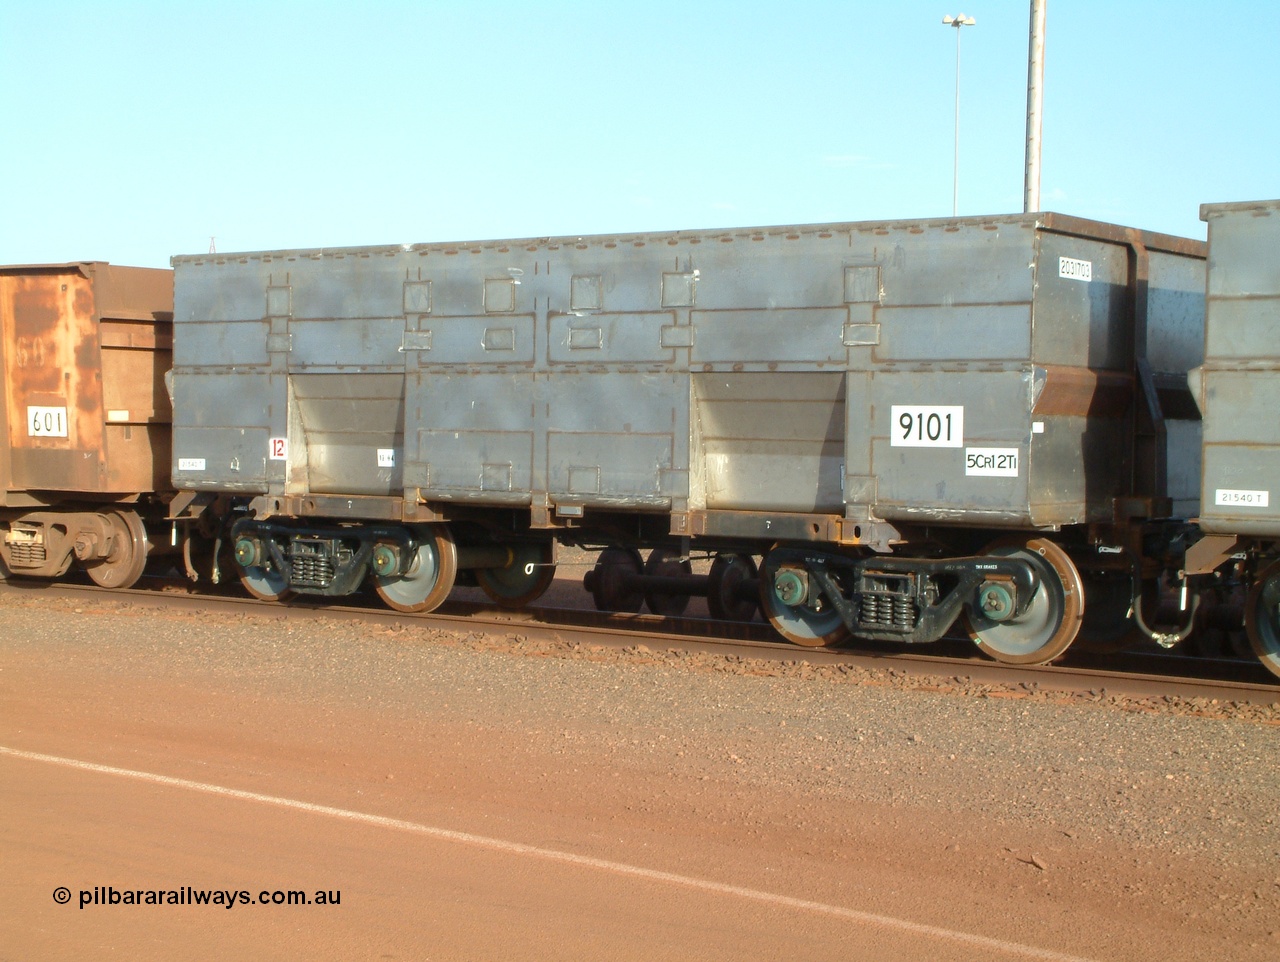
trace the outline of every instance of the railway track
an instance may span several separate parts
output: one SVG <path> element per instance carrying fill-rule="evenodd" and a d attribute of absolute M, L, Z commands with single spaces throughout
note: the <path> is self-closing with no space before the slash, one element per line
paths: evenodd
<path fill-rule="evenodd" d="M 408 615 L 385 609 L 375 597 L 352 596 L 340 604 L 299 597 L 284 605 L 242 596 L 233 585 L 210 591 L 195 591 L 183 580 L 152 577 L 127 590 L 109 590 L 90 583 L 13 580 L 0 583 L 0 597 L 41 597 L 73 601 L 126 603 L 161 609 L 175 607 L 293 619 L 332 619 L 360 621 L 383 626 L 410 625 L 467 634 L 514 636 L 536 643 L 606 649 L 646 649 L 651 653 L 701 654 L 741 663 L 747 671 L 752 665 L 797 666 L 864 672 L 918 685 L 1011 693 L 1059 693 L 1090 698 L 1174 699 L 1280 707 L 1280 683 L 1258 663 L 1244 659 L 1210 659 L 1167 653 L 1130 652 L 1103 656 L 1073 649 L 1058 664 L 1018 667 L 994 662 L 975 652 L 967 639 L 951 638 L 927 647 L 867 643 L 835 649 L 802 648 L 780 640 L 764 623 L 728 623 L 700 618 L 608 613 L 562 605 L 510 610 L 471 600 L 451 600 L 431 614 Z"/>

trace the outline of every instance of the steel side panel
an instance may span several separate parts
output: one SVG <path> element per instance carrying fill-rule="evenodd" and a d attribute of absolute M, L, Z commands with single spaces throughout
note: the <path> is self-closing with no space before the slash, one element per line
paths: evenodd
<path fill-rule="evenodd" d="M 291 489 L 291 493 L 346 494 L 399 496 L 403 490 L 403 463 L 399 453 L 404 444 L 399 435 L 374 436 L 330 435 L 311 432 L 307 438 L 305 484 Z M 380 452 L 391 452 L 384 456 Z"/>
<path fill-rule="evenodd" d="M 1208 358 L 1220 366 L 1256 362 L 1280 362 L 1280 296 L 1272 298 L 1210 300 L 1209 305 L 1210 322 L 1207 326 L 1205 352 Z"/>
<path fill-rule="evenodd" d="M 4 456 L 0 460 L 0 482 L 7 491 L 41 490 L 95 494 L 140 494 L 169 488 L 166 425 L 171 415 L 163 375 L 170 365 L 172 294 L 171 272 L 88 262 L 0 269 L 0 370 L 3 374 Z"/>
<path fill-rule="evenodd" d="M 419 321 L 418 330 L 423 333 L 429 332 L 429 349 L 415 352 L 417 366 L 424 367 L 441 365 L 500 364 L 531 365 L 534 360 L 535 320 L 533 315 L 496 314 L 491 316 L 469 317 L 435 317 Z"/>
<path fill-rule="evenodd" d="M 870 379 L 871 415 L 870 473 L 876 480 L 877 513 L 886 519 L 916 521 L 931 513 L 951 521 L 973 520 L 983 524 L 995 517 L 1010 523 L 1030 524 L 1029 476 L 1037 461 L 1031 449 L 1032 375 L 1026 370 L 1000 371 L 948 371 L 876 372 Z M 953 446 L 902 446 L 899 434 L 911 431 L 893 422 L 892 410 L 895 405 L 959 407 L 963 412 L 962 432 Z M 1016 476 L 973 476 L 966 474 L 966 452 L 970 447 L 1016 452 L 1019 472 Z"/>
<path fill-rule="evenodd" d="M 454 429 L 420 431 L 417 438 L 418 460 L 405 469 L 405 484 L 420 487 L 423 497 L 447 499 L 482 498 L 488 493 L 505 496 L 516 495 L 527 501 L 533 486 L 532 468 L 534 452 L 534 436 L 532 431 L 497 431 Z"/>
<path fill-rule="evenodd" d="M 844 366 L 847 354 L 843 341 L 844 326 L 850 315 L 846 307 L 835 308 L 692 311 L 695 338 L 690 357 L 691 363 L 740 362 L 806 362 L 819 365 L 832 364 Z"/>
<path fill-rule="evenodd" d="M 1046 365 L 1081 366 L 1105 370 L 1129 370 L 1133 363 L 1133 332 L 1129 286 L 1129 255 L 1127 247 L 1095 239 L 1041 232 L 1037 244 L 1035 301 L 1032 338 L 1034 362 Z M 1091 264 L 1092 279 L 1087 282 L 1062 275 L 1062 257 Z"/>
<path fill-rule="evenodd" d="M 625 506 L 650 507 L 688 498 L 689 375 L 613 371 L 601 373 L 569 373 L 540 380 L 539 400 L 546 410 L 546 490 L 554 499 Z"/>
<path fill-rule="evenodd" d="M 1186 373 L 1204 362 L 1206 351 L 1206 305 L 1205 301 L 1206 265 L 1201 259 L 1151 252 L 1150 257 L 1150 274 L 1148 292 L 1148 360 L 1153 370 L 1159 372 Z"/>
<path fill-rule="evenodd" d="M 876 315 L 880 325 L 880 344 L 875 356 L 881 361 L 938 361 L 961 360 L 1025 361 L 1031 357 L 1031 309 L 1029 304 L 974 306 L 947 306 L 880 308 Z"/>
<path fill-rule="evenodd" d="M 227 368 L 260 366 L 268 364 L 267 341 L 269 326 L 265 319 L 247 321 L 212 320 L 204 321 L 189 321 L 176 326 L 173 360 L 175 366 L 184 368 L 207 367 Z"/>
<path fill-rule="evenodd" d="M 1280 537 L 1280 425 L 1275 412 L 1280 408 L 1280 199 L 1243 204 L 1207 205 L 1200 211 L 1209 228 L 1209 259 L 1205 364 L 1201 374 L 1204 445 L 1200 516 L 1203 529 L 1210 532 L 1248 534 L 1263 537 Z"/>
<path fill-rule="evenodd" d="M 172 474 L 175 487 L 211 490 L 266 492 L 268 480 L 267 461 L 269 437 L 286 435 L 284 420 L 287 405 L 284 378 L 266 371 L 238 372 L 174 369 L 175 422 L 173 427 Z M 200 468 L 182 468 L 184 464 L 203 464 Z"/>
<path fill-rule="evenodd" d="M 1202 529 L 1211 533 L 1246 533 L 1258 536 L 1280 537 L 1280 447 L 1248 444 L 1216 443 L 1204 446 L 1203 487 L 1200 520 Z M 1249 492 L 1257 502 L 1256 495 L 1263 492 L 1268 504 L 1255 507 L 1237 503 L 1218 504 L 1219 492 L 1236 497 Z"/>
<path fill-rule="evenodd" d="M 1034 298 L 1033 247 L 1037 234 L 1035 218 L 1020 218 L 1001 223 L 956 222 L 940 228 L 888 225 L 882 230 L 867 229 L 853 232 L 846 262 L 881 265 L 883 293 L 878 303 L 886 307 L 972 305 L 1029 303 Z"/>
<path fill-rule="evenodd" d="M 1246 208 L 1211 210 L 1207 218 L 1209 235 L 1209 274 L 1207 292 L 1210 299 L 1264 296 L 1280 298 L 1280 199 L 1250 205 Z"/>
<path fill-rule="evenodd" d="M 552 315 L 548 320 L 548 360 L 553 364 L 646 363 L 670 365 L 675 361 L 674 349 L 662 347 L 663 328 L 675 327 L 676 317 L 674 312 L 647 313 L 619 314 Z"/>
<path fill-rule="evenodd" d="M 274 407 L 285 399 L 273 397 L 277 381 L 268 371 L 229 372 L 198 369 L 174 369 L 175 431 L 188 427 L 224 427 L 228 428 L 259 427 L 265 429 L 270 426 Z"/>
<path fill-rule="evenodd" d="M 550 431 L 547 440 L 547 472 L 549 493 L 553 500 L 626 506 L 652 506 L 668 502 L 672 496 L 687 496 L 687 482 L 682 491 L 670 483 L 673 460 L 673 440 L 671 434 L 654 434 Z"/>
<path fill-rule="evenodd" d="M 239 428 L 186 426 L 174 429 L 173 478 L 175 487 L 181 489 L 224 491 L 240 493 L 264 493 L 268 491 L 267 449 L 270 431 L 263 427 L 245 427 Z M 179 468 L 184 463 L 202 463 L 202 468 Z"/>
<path fill-rule="evenodd" d="M 1280 401 L 1280 370 L 1247 369 L 1243 370 L 1207 370 L 1203 373 L 1205 402 L 1208 412 L 1204 422 L 1204 443 L 1208 445 L 1222 443 L 1238 443 L 1259 446 L 1280 446 L 1280 419 L 1276 416 Z"/>
<path fill-rule="evenodd" d="M 404 256 L 383 254 L 375 256 L 357 253 L 350 256 L 331 256 L 319 259 L 302 258 L 288 264 L 288 273 L 275 276 L 275 283 L 288 283 L 291 288 L 291 315 L 299 321 L 328 323 L 347 332 L 358 331 L 369 321 L 404 316 L 403 286 L 407 276 Z M 375 341 L 370 344 L 375 351 L 381 348 Z"/>
<path fill-rule="evenodd" d="M 11 450 L 11 489 L 107 491 L 103 429 L 105 421 L 101 389 L 101 355 L 92 278 L 69 268 L 66 272 L 0 276 L 0 325 L 8 349 L 4 382 L 10 419 L 6 436 Z M 38 435 L 29 422 L 33 406 L 62 413 L 50 419 L 53 431 Z"/>
<path fill-rule="evenodd" d="M 266 316 L 266 282 L 257 264 L 245 265 L 236 270 L 216 265 L 178 264 L 175 271 L 174 323 L 185 332 L 187 324 L 218 323 L 227 324 L 261 322 Z"/>
<path fill-rule="evenodd" d="M 405 324 L 403 317 L 384 318 L 376 317 L 363 317 L 356 319 L 334 320 L 291 320 L 287 328 L 290 336 L 289 366 L 291 371 L 303 371 L 310 368 L 333 367 L 355 370 L 363 367 L 404 368 L 405 356 L 401 349 Z"/>

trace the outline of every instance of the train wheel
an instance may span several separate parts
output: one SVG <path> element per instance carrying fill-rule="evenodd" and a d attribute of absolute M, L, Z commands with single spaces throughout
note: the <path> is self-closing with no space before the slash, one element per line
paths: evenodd
<path fill-rule="evenodd" d="M 747 621 L 752 620 L 758 607 L 758 601 L 756 596 L 745 597 L 738 589 L 741 584 L 758 579 L 758 569 L 752 557 L 747 555 L 725 553 L 717 555 L 710 568 L 709 579 L 708 608 L 712 617 L 718 620 Z"/>
<path fill-rule="evenodd" d="M 1280 561 L 1274 561 L 1257 577 L 1248 594 L 1245 607 L 1245 628 L 1251 647 L 1264 666 L 1275 675 L 1280 676 Z"/>
<path fill-rule="evenodd" d="M 1023 615 L 1006 621 L 993 621 L 970 609 L 966 611 L 967 630 L 980 649 L 995 660 L 1010 664 L 1040 664 L 1048 662 L 1062 654 L 1075 638 L 1080 629 L 1084 607 L 1083 584 L 1077 568 L 1062 548 L 1045 538 L 1024 541 L 1000 541 L 988 548 L 986 554 L 1027 560 L 1035 569 L 1040 578 L 1040 585 Z"/>
<path fill-rule="evenodd" d="M 271 602 L 284 601 L 293 595 L 282 572 L 265 566 L 256 565 L 240 568 L 240 578 L 242 586 L 252 596 L 260 600 Z"/>
<path fill-rule="evenodd" d="M 454 586 L 457 576 L 457 548 L 449 529 L 444 525 L 430 525 L 421 530 L 426 538 L 419 546 L 407 572 L 399 575 L 374 575 L 376 591 L 385 604 L 396 610 L 406 612 L 430 612 L 442 604 Z"/>
<path fill-rule="evenodd" d="M 655 548 L 650 553 L 644 568 L 644 574 L 652 576 L 679 577 L 692 577 L 692 566 L 688 559 L 681 560 L 677 552 L 663 548 Z M 677 617 L 683 614 L 689 604 L 689 595 L 681 593 L 666 593 L 651 591 L 645 594 L 645 601 L 650 611 L 655 614 L 668 617 Z"/>
<path fill-rule="evenodd" d="M 107 588 L 128 588 L 137 582 L 143 573 L 150 545 L 141 519 L 132 511 L 109 511 L 103 515 L 110 520 L 112 543 L 111 551 L 106 558 L 86 565 L 85 569 L 91 579 L 100 586 Z"/>
<path fill-rule="evenodd" d="M 629 576 L 642 574 L 643 566 L 639 551 L 633 548 L 608 547 L 599 554 L 597 562 L 584 583 L 592 595 L 598 610 L 637 613 L 641 610 L 644 599 L 643 592 L 625 588 L 625 579 Z"/>
<path fill-rule="evenodd" d="M 553 550 L 551 542 L 528 542 L 513 547 L 513 560 L 506 568 L 476 569 L 475 576 L 478 584 L 489 598 L 500 606 L 508 608 L 521 608 L 535 601 L 550 587 L 555 576 L 555 567 L 552 562 Z"/>
<path fill-rule="evenodd" d="M 851 635 L 838 611 L 829 604 L 813 606 L 808 599 L 790 600 L 796 596 L 790 591 L 800 582 L 770 563 L 766 555 L 759 590 L 761 611 L 776 631 L 791 643 L 807 647 L 834 647 L 848 640 Z"/>

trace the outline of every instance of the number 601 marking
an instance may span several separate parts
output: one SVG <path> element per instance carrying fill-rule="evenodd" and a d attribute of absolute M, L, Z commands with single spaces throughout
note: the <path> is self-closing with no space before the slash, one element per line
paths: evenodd
<path fill-rule="evenodd" d="M 891 405 L 890 446 L 925 447 L 946 447 L 957 448 L 963 446 L 963 426 L 964 406 L 922 405 Z"/>
<path fill-rule="evenodd" d="M 68 438 L 67 408 L 63 407 L 28 406 L 27 413 L 28 437 L 49 437 Z"/>

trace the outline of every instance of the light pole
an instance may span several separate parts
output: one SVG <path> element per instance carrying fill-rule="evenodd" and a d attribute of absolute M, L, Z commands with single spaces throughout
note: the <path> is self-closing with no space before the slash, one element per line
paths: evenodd
<path fill-rule="evenodd" d="M 960 123 L 960 34 L 962 26 L 971 26 L 976 25 L 976 20 L 961 13 L 954 17 L 948 15 L 943 17 L 943 24 L 956 28 L 956 75 L 954 157 L 953 168 L 953 217 L 957 215 L 958 209 L 958 174 Z"/>
<path fill-rule="evenodd" d="M 1048 0 L 1031 0 L 1030 27 L 1029 31 L 1027 141 L 1025 171 L 1024 212 L 1029 213 L 1041 210 L 1040 193 L 1041 152 L 1043 117 L 1043 91 L 1045 56 L 1046 9 Z"/>

